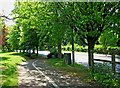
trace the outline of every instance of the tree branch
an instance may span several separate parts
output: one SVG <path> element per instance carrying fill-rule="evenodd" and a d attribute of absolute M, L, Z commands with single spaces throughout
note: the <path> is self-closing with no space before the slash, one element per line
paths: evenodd
<path fill-rule="evenodd" d="M 2 17 L 3 18 L 5 18 L 9 20 L 13 20 L 7 16 L 3 15 L 1 16 L 0 15 L 0 19 Z"/>

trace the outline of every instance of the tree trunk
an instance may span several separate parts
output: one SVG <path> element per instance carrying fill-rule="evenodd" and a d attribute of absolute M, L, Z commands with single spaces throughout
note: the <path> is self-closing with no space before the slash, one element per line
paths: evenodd
<path fill-rule="evenodd" d="M 75 62 L 75 61 L 74 48 L 74 29 L 72 29 L 72 60 L 73 58 L 72 62 L 73 60 L 73 66 Z"/>
<path fill-rule="evenodd" d="M 88 60 L 89 68 L 90 66 L 93 70 L 94 61 L 94 57 L 93 52 L 94 54 L 94 48 L 95 42 L 90 38 L 88 41 Z"/>
<path fill-rule="evenodd" d="M 58 45 L 58 58 L 62 58 L 61 47 L 61 42 L 59 42 Z"/>
<path fill-rule="evenodd" d="M 33 48 L 33 52 L 31 53 L 35 54 L 35 48 Z"/>
<path fill-rule="evenodd" d="M 36 46 L 37 52 L 37 57 L 38 55 L 38 46 Z"/>
<path fill-rule="evenodd" d="M 25 49 L 23 49 L 23 53 L 25 53 Z"/>
<path fill-rule="evenodd" d="M 26 52 L 27 54 L 29 50 L 27 48 Z"/>
<path fill-rule="evenodd" d="M 118 37 L 119 39 L 117 43 L 117 46 L 120 47 L 120 34 L 119 32 Z"/>

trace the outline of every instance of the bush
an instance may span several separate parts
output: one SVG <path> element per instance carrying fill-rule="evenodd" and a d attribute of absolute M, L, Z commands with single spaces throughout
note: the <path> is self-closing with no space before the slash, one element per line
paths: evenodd
<path fill-rule="evenodd" d="M 120 47 L 108 47 L 108 52 L 109 50 L 108 54 L 112 54 L 114 52 L 116 54 L 120 55 Z"/>
<path fill-rule="evenodd" d="M 106 88 L 118 88 L 120 85 L 120 78 L 115 78 L 113 72 L 112 74 L 111 68 L 109 64 L 105 63 L 101 64 L 103 63 L 99 63 L 95 64 L 94 68 L 94 72 L 92 72 L 92 74 L 94 78 L 94 80 L 95 80 L 100 84 Z"/>
<path fill-rule="evenodd" d="M 88 46 L 87 46 L 83 47 L 84 48 L 80 51 L 84 52 L 88 52 Z"/>
<path fill-rule="evenodd" d="M 86 49 L 88 49 L 87 45 L 86 47 L 81 46 L 77 44 L 74 45 L 74 50 L 80 52 L 87 52 L 88 50 Z M 67 51 L 72 51 L 72 45 L 68 44 L 66 46 L 62 46 L 62 50 Z"/>
<path fill-rule="evenodd" d="M 94 52 L 101 54 L 105 53 L 105 51 L 103 47 L 101 46 L 103 45 L 95 45 L 94 50 Z"/>
<path fill-rule="evenodd" d="M 37 54 L 31 54 L 30 58 L 34 59 L 38 57 Z"/>
<path fill-rule="evenodd" d="M 108 49 L 104 49 L 102 45 L 95 45 L 94 50 L 95 53 L 104 54 L 112 54 L 114 52 L 116 54 L 120 55 L 120 47 L 112 47 L 110 46 L 106 48 Z"/>
<path fill-rule="evenodd" d="M 48 60 L 49 59 L 52 58 L 58 58 L 58 53 L 51 53 L 47 55 Z M 63 55 L 62 53 L 62 57 L 63 59 Z"/>
<path fill-rule="evenodd" d="M 29 53 L 24 53 L 25 56 L 30 57 L 31 57 L 31 54 Z"/>
<path fill-rule="evenodd" d="M 116 52 L 114 53 L 120 55 L 120 47 L 110 47 L 110 46 L 106 48 L 108 49 L 106 49 L 101 45 L 95 45 L 94 50 L 95 53 L 102 54 L 111 54 L 112 52 Z M 84 46 L 80 46 L 77 44 L 75 44 L 75 49 L 74 47 L 75 51 L 82 52 L 88 52 L 88 46 L 82 47 Z M 62 49 L 65 51 L 71 51 L 72 50 L 72 46 L 69 44 L 66 45 L 68 46 L 62 46 Z"/>

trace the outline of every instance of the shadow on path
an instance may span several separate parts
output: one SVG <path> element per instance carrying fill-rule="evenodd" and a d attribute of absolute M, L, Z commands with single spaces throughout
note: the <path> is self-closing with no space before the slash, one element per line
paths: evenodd
<path fill-rule="evenodd" d="M 18 71 L 19 75 L 18 79 L 19 83 L 19 88 L 50 88 L 48 80 L 41 74 L 32 66 L 32 62 L 35 60 L 29 60 L 31 61 L 21 63 L 18 67 Z"/>

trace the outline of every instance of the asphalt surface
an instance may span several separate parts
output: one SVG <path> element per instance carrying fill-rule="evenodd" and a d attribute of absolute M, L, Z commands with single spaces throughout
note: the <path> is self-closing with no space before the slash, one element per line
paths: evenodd
<path fill-rule="evenodd" d="M 19 73 L 18 80 L 19 88 L 87 88 L 85 87 L 94 88 L 100 88 L 100 86 L 99 86 L 94 83 L 92 85 L 87 83 L 85 83 L 81 80 L 82 79 L 78 77 L 74 77 L 72 76 L 57 70 L 49 66 L 45 63 L 45 60 L 40 60 L 42 59 L 37 60 L 33 59 L 34 60 L 30 60 L 26 62 L 21 63 L 18 67 L 18 75 Z"/>
<path fill-rule="evenodd" d="M 18 88 L 37 88 L 39 86 L 42 88 L 47 85 L 46 82 L 47 84 L 47 79 L 46 81 L 45 77 L 40 74 L 39 73 L 32 65 L 32 62 L 34 61 L 28 61 L 30 62 L 25 62 L 21 63 L 18 67 L 18 75 L 19 73 L 18 80 L 18 84 L 19 84 Z"/>

